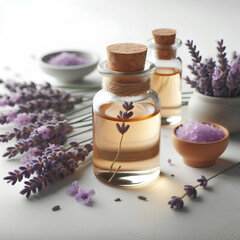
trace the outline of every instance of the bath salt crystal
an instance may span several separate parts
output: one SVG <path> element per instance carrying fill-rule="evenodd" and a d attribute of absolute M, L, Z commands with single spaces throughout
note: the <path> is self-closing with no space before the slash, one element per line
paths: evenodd
<path fill-rule="evenodd" d="M 50 64 L 60 66 L 70 66 L 81 65 L 86 64 L 91 62 L 89 60 L 77 55 L 73 53 L 66 52 L 62 52 L 50 58 L 47 62 Z"/>
<path fill-rule="evenodd" d="M 212 142 L 218 141 L 224 137 L 224 135 L 223 131 L 219 128 L 212 125 L 206 124 L 200 122 L 194 121 L 196 122 L 188 122 L 183 124 L 177 128 L 176 133 L 177 137 L 178 137 L 186 141 L 195 142 L 197 143 Z"/>

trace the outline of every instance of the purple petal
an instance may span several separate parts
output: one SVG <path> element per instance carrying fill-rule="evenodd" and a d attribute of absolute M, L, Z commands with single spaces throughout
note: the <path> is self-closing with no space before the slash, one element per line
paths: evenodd
<path fill-rule="evenodd" d="M 75 180 L 72 184 L 72 188 L 68 189 L 66 193 L 71 196 L 75 196 L 78 192 L 78 188 L 79 188 L 77 180 L 76 182 Z"/>
<path fill-rule="evenodd" d="M 77 202 L 82 202 L 83 200 L 81 194 L 77 194 L 76 193 L 75 198 Z"/>
<path fill-rule="evenodd" d="M 85 204 L 85 205 L 89 203 L 90 199 L 89 196 L 88 198 L 82 199 L 83 204 Z"/>
<path fill-rule="evenodd" d="M 95 190 L 94 189 L 90 189 L 88 192 L 88 196 L 91 197 L 95 195 Z"/>

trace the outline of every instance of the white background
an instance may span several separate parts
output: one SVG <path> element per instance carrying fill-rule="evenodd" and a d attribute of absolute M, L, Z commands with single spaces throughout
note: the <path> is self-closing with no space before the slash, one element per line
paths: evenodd
<path fill-rule="evenodd" d="M 208 190 L 198 190 L 199 197 L 194 201 L 185 198 L 185 208 L 181 212 L 171 211 L 167 203 L 172 195 L 181 195 L 185 184 L 195 184 L 197 179 L 202 174 L 208 177 L 240 160 L 240 134 L 232 135 L 229 147 L 215 165 L 206 169 L 194 169 L 183 164 L 179 155 L 175 152 L 170 140 L 171 129 L 163 129 L 161 141 L 161 166 L 162 176 L 154 183 L 148 186 L 131 190 L 111 188 L 101 183 L 94 177 L 91 164 L 87 166 L 65 180 L 59 182 L 27 200 L 18 193 L 22 188 L 21 184 L 12 187 L 1 180 L 8 171 L 15 168 L 20 164 L 15 160 L 0 159 L 0 239 L 4 240 L 11 239 L 110 239 L 150 239 L 175 239 L 184 240 L 201 239 L 240 240 L 240 209 L 239 205 L 240 193 L 240 168 L 238 167 L 218 177 L 210 182 Z M 240 22 L 240 1 L 215 1 L 146 0 L 131 1 L 89 0 L 43 0 L 39 1 L 27 0 L 0 0 L 0 56 L 1 76 L 31 79 L 36 81 L 53 80 L 39 71 L 36 58 L 46 52 L 58 49 L 70 48 L 75 49 L 87 49 L 97 52 L 103 60 L 106 56 L 105 49 L 107 45 L 118 42 L 134 42 L 145 43 L 151 36 L 151 31 L 156 28 L 164 27 L 177 29 L 177 36 L 185 43 L 187 39 L 193 39 L 204 57 L 216 56 L 216 40 L 224 39 L 229 56 L 234 49 L 240 52 Z M 66 195 L 66 191 L 74 180 L 78 180 L 79 184 L 88 188 L 95 188 L 96 194 L 92 207 L 87 207 L 77 203 L 74 199 Z M 181 47 L 179 54 L 183 60 L 183 74 L 187 73 L 186 65 L 191 61 L 186 46 Z M 61 205 L 61 211 L 52 213 L 51 208 L 57 204 Z M 145 195 L 148 199 L 147 203 L 137 199 L 137 195 Z M 166 161 L 171 157 L 174 164 L 170 166 Z M 121 197 L 122 202 L 113 202 L 116 197 Z M 95 72 L 94 79 L 98 82 L 100 78 Z M 188 117 L 186 108 L 184 108 L 184 119 Z M 4 152 L 5 147 L 1 145 L 0 152 Z M 7 128 L 3 127 L 0 132 L 4 132 Z M 183 89 L 188 89 L 184 82 Z M 171 177 L 172 172 L 176 177 Z"/>

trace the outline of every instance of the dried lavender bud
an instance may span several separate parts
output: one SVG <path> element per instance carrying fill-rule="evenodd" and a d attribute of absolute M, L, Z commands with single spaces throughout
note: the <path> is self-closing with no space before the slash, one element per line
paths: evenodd
<path fill-rule="evenodd" d="M 176 175 L 172 174 L 171 173 L 171 177 L 174 177 Z"/>
<path fill-rule="evenodd" d="M 197 191 L 195 187 L 190 185 L 186 185 L 185 184 L 184 189 L 186 192 L 188 197 L 193 198 L 191 199 L 195 199 L 197 195 Z"/>
<path fill-rule="evenodd" d="M 200 179 L 197 179 L 198 182 L 200 182 L 200 186 L 207 187 L 207 185 L 208 181 L 206 177 L 202 175 Z"/>
<path fill-rule="evenodd" d="M 32 179 L 25 181 L 25 187 L 20 193 L 29 197 L 32 192 L 41 191 L 43 187 L 48 185 L 48 183 L 54 183 L 57 179 L 66 177 L 68 175 L 73 173 L 78 166 L 78 161 L 84 161 L 86 156 L 88 155 L 87 148 L 85 145 L 81 148 L 74 148 L 68 151 L 63 145 L 57 146 L 52 146 L 52 145 L 45 149 L 42 155 L 35 158 L 30 163 L 20 167 L 12 172 L 9 172 L 9 175 L 4 178 L 7 182 L 13 185 L 18 181 L 20 182 L 25 178 L 30 178 L 32 175 Z M 34 174 L 38 176 L 33 176 Z"/>
<path fill-rule="evenodd" d="M 118 202 L 123 201 L 119 198 L 117 198 L 113 201 Z"/>
<path fill-rule="evenodd" d="M 143 196 L 138 196 L 138 199 L 145 201 L 147 201 L 147 198 Z"/>
<path fill-rule="evenodd" d="M 228 61 L 226 57 L 226 53 L 224 53 L 224 52 L 226 48 L 227 47 L 223 46 L 223 39 L 219 40 L 221 41 L 217 41 L 218 46 L 217 48 L 218 52 L 219 52 L 217 56 L 218 56 L 220 67 L 221 70 L 223 74 L 222 78 L 225 80 L 226 80 L 229 68 L 228 70 Z"/>
<path fill-rule="evenodd" d="M 212 76 L 212 80 L 213 94 L 216 97 L 226 97 L 228 93 L 228 91 L 226 87 L 225 86 L 225 82 L 224 80 L 222 71 L 217 67 L 215 67 L 214 72 Z"/>
<path fill-rule="evenodd" d="M 238 86 L 240 83 L 240 65 L 239 58 L 237 58 L 233 60 L 230 65 L 230 70 L 229 70 L 226 82 L 227 87 L 229 88 L 229 92 L 228 96 L 235 96 L 235 95 L 238 90 Z"/>
<path fill-rule="evenodd" d="M 174 195 L 168 203 L 170 206 L 170 208 L 175 209 L 182 209 L 184 205 L 184 203 L 182 199 L 182 198 L 175 196 Z"/>
<path fill-rule="evenodd" d="M 194 63 L 201 63 L 202 56 L 201 58 L 200 53 L 199 51 L 196 51 L 196 45 L 193 45 L 193 41 L 187 40 L 186 45 L 187 46 L 188 46 L 189 51 L 192 57 L 193 57 L 192 60 Z"/>
<path fill-rule="evenodd" d="M 19 142 L 13 147 L 8 147 L 6 153 L 2 156 L 4 157 L 8 156 L 10 158 L 15 156 L 19 153 L 23 154 L 25 152 L 31 147 L 41 146 L 45 148 L 47 147 L 49 143 L 59 144 L 61 145 L 65 143 L 67 139 L 67 135 L 72 132 L 73 128 L 71 128 L 73 127 L 68 125 L 67 121 L 63 120 L 65 121 L 60 121 L 55 124 L 51 125 L 46 125 L 45 128 L 49 129 L 48 133 L 42 132 L 39 133 L 38 130 L 40 128 L 34 130 L 26 140 L 23 140 Z M 49 136 L 47 137 L 47 133 Z M 46 137 L 48 138 L 47 140 Z"/>
<path fill-rule="evenodd" d="M 118 114 L 117 118 L 122 119 L 129 119 L 133 114 L 133 112 L 129 110 L 132 110 L 134 108 L 133 103 L 134 102 L 129 102 L 131 103 L 124 102 L 124 104 L 122 104 L 122 105 L 125 110 L 125 112 L 119 111 L 119 116 Z M 130 125 L 125 125 L 124 121 L 121 125 L 121 127 L 119 123 L 116 124 L 116 126 L 118 130 L 122 135 L 127 132 L 130 127 Z"/>
<path fill-rule="evenodd" d="M 57 211 L 61 209 L 59 205 L 57 205 L 53 207 L 52 210 L 53 211 Z"/>

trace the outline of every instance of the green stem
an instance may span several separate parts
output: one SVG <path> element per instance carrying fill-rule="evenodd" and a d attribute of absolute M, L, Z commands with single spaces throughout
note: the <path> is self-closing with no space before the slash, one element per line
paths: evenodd
<path fill-rule="evenodd" d="M 229 89 L 228 93 L 228 97 L 232 96 L 231 95 L 231 89 Z"/>
<path fill-rule="evenodd" d="M 90 129 L 86 130 L 82 132 L 81 132 L 68 136 L 68 139 L 82 134 L 93 130 L 92 129 L 91 127 Z"/>
<path fill-rule="evenodd" d="M 238 87 L 234 95 L 234 97 L 237 96 L 239 89 Z"/>
<path fill-rule="evenodd" d="M 119 145 L 117 154 L 114 160 L 113 161 L 113 162 L 110 167 L 110 172 L 111 174 L 112 170 L 114 164 L 117 160 L 119 156 L 120 152 L 123 139 L 124 134 L 122 134 L 121 139 Z"/>
<path fill-rule="evenodd" d="M 89 116 L 85 117 L 81 119 L 74 122 L 70 122 L 69 125 L 75 124 L 76 123 L 80 123 L 84 121 L 82 120 L 85 120 L 91 117 L 92 116 Z M 75 118 L 70 119 L 72 120 Z M 77 118 L 79 117 L 74 117 Z M 69 121 L 70 121 L 70 120 L 69 119 Z M 89 121 L 90 121 L 90 120 L 89 119 Z"/>
<path fill-rule="evenodd" d="M 86 109 L 92 106 L 92 104 L 90 105 L 88 105 L 82 108 L 78 109 L 77 109 L 66 114 L 64 115 L 67 116 L 68 116 L 78 112 Z"/>
<path fill-rule="evenodd" d="M 93 116 L 91 115 L 93 114 L 90 115 L 78 120 L 80 122 L 81 122 Z M 79 116 L 74 116 L 76 117 L 68 118 L 68 121 L 71 121 L 77 118 L 79 118 Z M 71 123 L 70 122 L 70 124 L 71 124 Z"/>
<path fill-rule="evenodd" d="M 207 179 L 207 181 L 209 181 L 214 178 L 223 173 L 233 168 L 239 164 L 240 164 L 240 162 L 237 162 L 237 163 L 226 169 L 225 169 L 222 171 L 218 173 Z M 180 197 L 182 199 L 189 193 L 187 192 Z M 200 184 L 199 184 L 194 187 L 195 189 L 199 187 L 200 186 L 202 185 Z"/>
<path fill-rule="evenodd" d="M 85 125 L 74 127 L 74 129 L 76 129 L 84 127 L 92 126 L 92 124 L 89 124 Z"/>
<path fill-rule="evenodd" d="M 237 163 L 226 169 L 218 173 L 207 179 L 207 181 L 208 181 L 223 173 L 231 169 L 237 165 L 240 164 L 240 162 Z"/>

